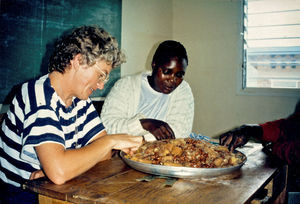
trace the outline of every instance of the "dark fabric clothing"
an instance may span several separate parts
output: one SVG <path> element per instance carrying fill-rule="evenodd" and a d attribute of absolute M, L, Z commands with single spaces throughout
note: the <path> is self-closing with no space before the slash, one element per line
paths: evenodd
<path fill-rule="evenodd" d="M 38 204 L 38 196 L 37 194 L 32 192 L 26 191 L 19 187 L 16 187 L 12 185 L 5 183 L 0 179 L 0 204 Z"/>
<path fill-rule="evenodd" d="M 265 142 L 272 142 L 272 153 L 276 156 L 290 165 L 299 165 L 300 161 L 300 112 L 296 112 L 287 118 L 265 123 L 260 125 L 263 129 L 263 135 L 261 139 Z"/>
<path fill-rule="evenodd" d="M 260 124 L 263 130 L 263 134 L 261 140 L 264 142 L 271 142 L 269 143 L 271 155 L 279 159 L 283 162 L 288 164 L 287 190 L 286 202 L 290 204 L 296 203 L 300 203 L 299 197 L 300 187 L 300 112 L 296 112 L 287 118 Z"/>

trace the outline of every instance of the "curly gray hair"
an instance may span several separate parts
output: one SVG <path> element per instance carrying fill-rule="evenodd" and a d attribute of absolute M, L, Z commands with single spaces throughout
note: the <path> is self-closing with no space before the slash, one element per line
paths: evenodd
<path fill-rule="evenodd" d="M 112 65 L 113 68 L 118 66 L 126 61 L 125 55 L 119 50 L 117 40 L 102 28 L 95 26 L 83 26 L 75 29 L 71 34 L 64 36 L 58 40 L 55 46 L 54 51 L 50 59 L 48 68 L 49 72 L 56 71 L 64 73 L 66 67 L 70 66 L 70 61 L 78 54 L 82 55 L 80 64 L 87 64 L 89 67 L 95 64 L 97 60 L 104 60 L 108 63 Z"/>

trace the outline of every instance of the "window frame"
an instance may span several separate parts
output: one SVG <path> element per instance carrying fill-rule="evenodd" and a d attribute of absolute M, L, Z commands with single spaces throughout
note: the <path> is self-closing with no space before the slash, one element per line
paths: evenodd
<path fill-rule="evenodd" d="M 300 89 L 298 88 L 270 88 L 250 87 L 246 87 L 246 80 L 247 80 L 246 76 L 247 68 L 246 55 L 244 47 L 244 9 L 245 1 L 247 0 L 243 0 L 241 3 L 241 9 L 240 14 L 241 12 L 240 25 L 240 38 L 239 42 L 240 42 L 239 48 L 240 52 L 240 60 L 238 71 L 237 73 L 238 75 L 237 85 L 238 83 L 237 92 L 240 95 L 245 95 L 266 96 L 277 96 L 292 97 L 296 97 L 300 98 Z"/>

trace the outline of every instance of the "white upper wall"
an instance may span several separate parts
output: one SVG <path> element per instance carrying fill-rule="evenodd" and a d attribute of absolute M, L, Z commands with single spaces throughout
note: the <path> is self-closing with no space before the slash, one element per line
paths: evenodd
<path fill-rule="evenodd" d="M 139 72 L 146 69 L 151 69 L 151 65 L 152 57 L 159 43 L 167 39 L 171 39 L 172 35 L 172 0 L 153 0 L 149 1 L 145 0 L 122 0 L 122 27 L 121 40 L 122 48 L 125 52 L 127 57 L 127 62 L 121 66 L 121 74 L 122 76 Z"/>
<path fill-rule="evenodd" d="M 126 51 L 128 58 L 128 62 L 122 66 L 121 72 L 122 76 L 144 70 L 146 65 L 150 66 L 154 48 L 156 48 L 158 42 L 168 39 L 173 39 L 181 42 L 187 49 L 189 60 L 189 64 L 185 78 L 192 88 L 195 100 L 195 115 L 193 131 L 197 133 L 201 133 L 212 137 L 216 136 L 224 131 L 246 123 L 260 123 L 288 116 L 293 112 L 299 97 L 252 96 L 239 94 L 237 90 L 240 86 L 239 82 L 240 78 L 239 69 L 241 69 L 241 53 L 242 49 L 240 31 L 241 33 L 241 0 L 150 0 L 123 0 L 122 17 L 122 48 Z"/>

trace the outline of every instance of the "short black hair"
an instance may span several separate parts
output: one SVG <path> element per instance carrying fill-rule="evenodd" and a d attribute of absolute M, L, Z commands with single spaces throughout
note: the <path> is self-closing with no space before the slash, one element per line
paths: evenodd
<path fill-rule="evenodd" d="M 175 58 L 182 62 L 184 60 L 186 61 L 186 65 L 188 65 L 188 59 L 186 50 L 184 46 L 179 42 L 172 40 L 166 40 L 160 44 L 156 50 L 152 60 L 152 65 L 156 65 L 155 66 L 151 68 L 156 69 L 170 62 L 170 59 Z"/>

